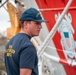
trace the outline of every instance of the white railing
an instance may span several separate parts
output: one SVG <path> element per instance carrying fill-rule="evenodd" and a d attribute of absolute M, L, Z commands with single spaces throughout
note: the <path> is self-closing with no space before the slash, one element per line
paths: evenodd
<path fill-rule="evenodd" d="M 40 47 L 37 54 L 38 54 L 38 57 L 40 57 L 44 51 L 48 44 L 50 39 L 52 39 L 52 38 L 57 30 L 59 26 L 60 23 L 64 17 L 70 6 L 73 0 L 69 0 L 61 15 L 58 19 L 58 20 L 48 35 Z"/>

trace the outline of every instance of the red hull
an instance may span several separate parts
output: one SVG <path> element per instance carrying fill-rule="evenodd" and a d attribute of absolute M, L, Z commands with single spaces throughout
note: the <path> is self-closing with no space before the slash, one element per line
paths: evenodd
<path fill-rule="evenodd" d="M 51 29 L 52 29 L 56 22 L 55 19 L 55 14 L 58 14 L 58 12 L 61 13 L 64 9 L 64 8 L 66 5 L 68 1 L 69 0 L 36 0 L 36 2 L 39 7 L 40 10 L 41 8 L 41 12 L 43 16 L 43 18 L 48 20 L 50 22 L 46 24 L 49 31 L 49 33 Z M 58 30 L 52 39 L 57 50 L 58 56 L 59 54 L 60 59 L 65 59 L 66 61 L 65 55 L 64 55 L 62 47 L 60 41 L 61 37 L 59 33 L 58 34 Z M 75 21 L 76 17 L 76 0 L 73 0 L 73 1 L 67 13 L 67 14 L 70 13 L 72 17 L 72 27 L 74 28 L 74 32 L 76 32 L 76 19 Z M 76 67 L 74 67 L 63 65 L 64 69 L 65 69 L 66 75 L 75 75 L 76 73 Z M 73 34 L 74 40 L 76 40 L 76 33 Z M 48 10 L 45 10 L 46 9 Z"/>

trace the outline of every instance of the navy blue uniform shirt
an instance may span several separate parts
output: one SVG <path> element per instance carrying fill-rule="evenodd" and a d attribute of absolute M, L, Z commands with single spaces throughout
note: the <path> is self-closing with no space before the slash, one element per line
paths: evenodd
<path fill-rule="evenodd" d="M 31 42 L 30 40 L 31 38 L 27 35 L 23 33 L 19 33 L 11 39 L 7 44 L 5 48 L 6 49 L 5 52 L 5 62 L 6 70 L 8 75 L 20 75 L 20 68 L 28 68 L 32 70 L 32 74 L 30 75 L 38 75 L 38 60 L 37 53 L 35 48 Z"/>

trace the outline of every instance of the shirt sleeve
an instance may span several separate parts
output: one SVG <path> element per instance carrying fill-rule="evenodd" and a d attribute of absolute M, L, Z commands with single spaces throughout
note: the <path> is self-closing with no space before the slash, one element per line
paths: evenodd
<path fill-rule="evenodd" d="M 34 47 L 35 46 L 28 46 L 26 49 L 25 47 L 21 53 L 20 58 L 20 68 L 27 68 L 34 69 L 35 59 L 36 55 L 36 51 Z"/>

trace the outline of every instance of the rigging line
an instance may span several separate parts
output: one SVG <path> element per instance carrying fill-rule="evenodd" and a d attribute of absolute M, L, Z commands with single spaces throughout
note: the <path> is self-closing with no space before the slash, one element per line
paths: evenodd
<path fill-rule="evenodd" d="M 3 6 L 3 7 L 8 13 L 8 10 Z"/>
<path fill-rule="evenodd" d="M 9 1 L 7 0 L 3 3 L 2 4 L 0 7 L 1 9 L 2 5 L 3 7 L 5 3 Z"/>
<path fill-rule="evenodd" d="M 52 11 L 59 11 L 64 10 L 64 7 L 59 7 L 61 8 L 48 8 L 44 9 L 43 7 L 43 9 L 39 9 L 39 11 L 45 12 Z M 72 6 L 71 8 L 70 6 L 68 10 L 76 10 L 76 6 Z"/>

